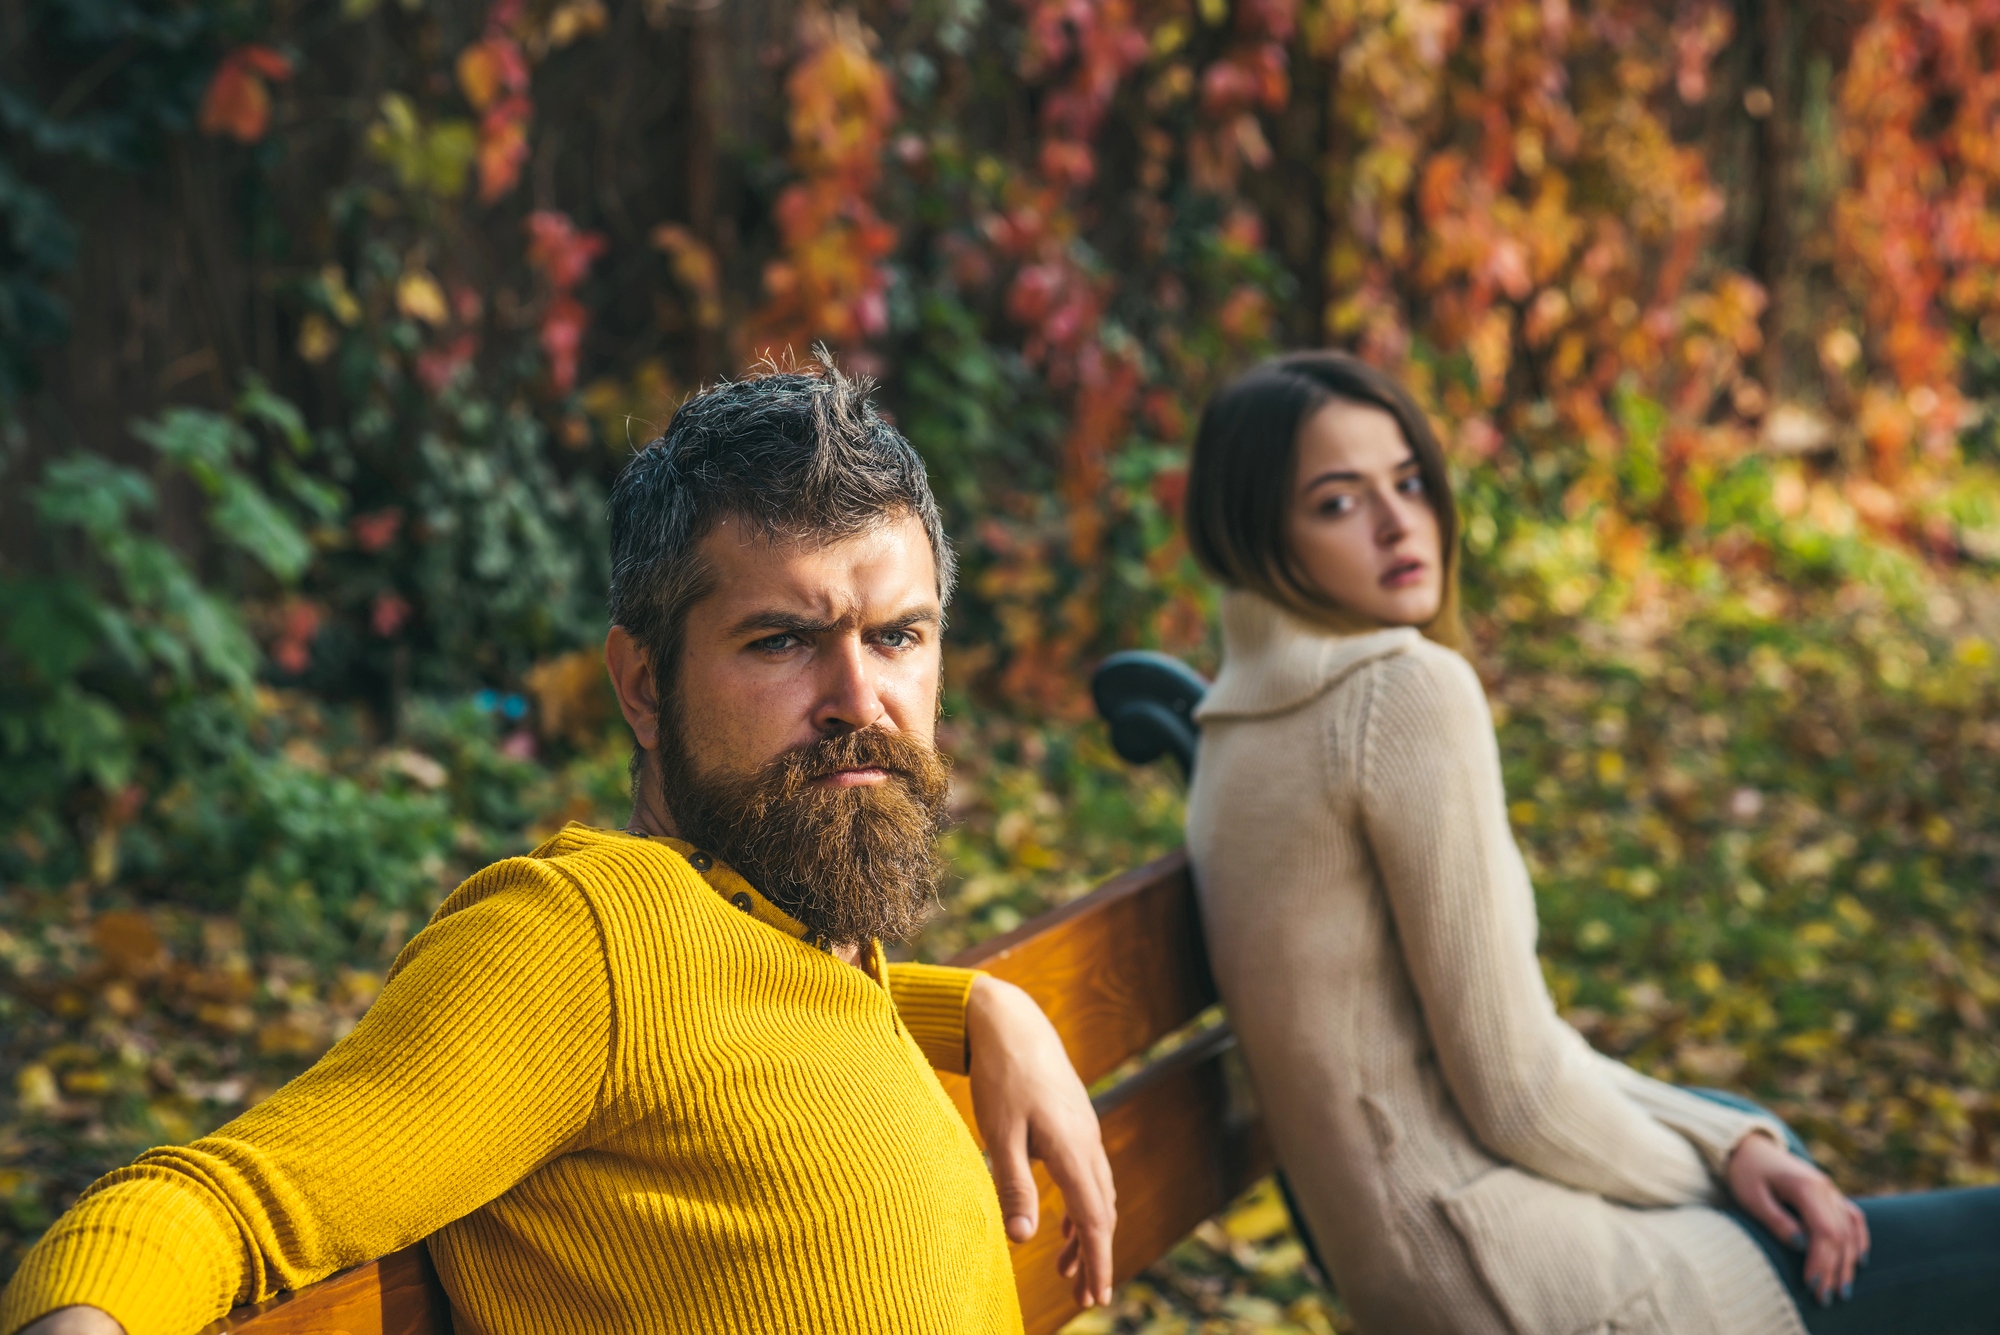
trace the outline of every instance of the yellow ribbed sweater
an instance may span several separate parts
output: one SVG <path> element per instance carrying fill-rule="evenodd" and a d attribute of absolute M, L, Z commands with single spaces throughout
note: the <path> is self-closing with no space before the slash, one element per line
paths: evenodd
<path fill-rule="evenodd" d="M 963 1070 L 969 971 L 885 963 L 877 946 L 863 971 L 836 960 L 735 874 L 687 845 L 570 826 L 530 855 L 493 865 L 464 883 L 399 957 L 386 988 L 356 1029 L 307 1072 L 237 1120 L 185 1147 L 157 1149 L 95 1184 L 30 1253 L 0 1301 L 0 1333 L 68 1303 L 100 1306 L 136 1335 L 188 1335 L 234 1306 L 303 1285 L 426 1237 L 463 1332 L 1019 1332 L 1021 1320 L 996 1193 L 975 1142 L 931 1069 Z"/>

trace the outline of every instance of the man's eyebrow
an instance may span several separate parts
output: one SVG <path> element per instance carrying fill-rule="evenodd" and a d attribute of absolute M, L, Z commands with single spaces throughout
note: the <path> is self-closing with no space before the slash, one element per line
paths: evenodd
<path fill-rule="evenodd" d="M 734 623 L 730 630 L 732 637 L 759 631 L 771 633 L 820 634 L 835 628 L 839 622 L 776 609 L 765 609 L 748 614 Z"/>
<path fill-rule="evenodd" d="M 1354 471 L 1330 470 L 1314 477 L 1307 482 L 1303 490 L 1308 492 L 1319 485 L 1330 482 L 1360 482 L 1365 480 L 1363 474 Z M 1399 473 L 1409 469 L 1419 467 L 1420 462 L 1413 452 L 1400 462 L 1390 471 Z"/>
<path fill-rule="evenodd" d="M 824 619 L 778 609 L 765 609 L 748 614 L 734 623 L 730 630 L 731 638 L 760 631 L 768 634 L 787 633 L 803 635 L 823 634 L 836 629 L 843 624 L 845 619 Z M 941 611 L 933 606 L 923 606 L 907 610 L 898 615 L 871 625 L 871 629 L 901 629 L 926 622 L 938 622 L 941 618 Z"/>
<path fill-rule="evenodd" d="M 941 620 L 941 610 L 934 606 L 924 606 L 908 610 L 899 615 L 875 624 L 874 629 L 902 629 L 926 622 L 937 622 Z"/>

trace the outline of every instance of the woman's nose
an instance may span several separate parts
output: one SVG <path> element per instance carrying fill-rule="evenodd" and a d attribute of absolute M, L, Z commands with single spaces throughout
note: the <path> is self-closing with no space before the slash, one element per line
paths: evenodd
<path fill-rule="evenodd" d="M 1410 529 L 1402 510 L 1401 499 L 1392 492 L 1380 498 L 1378 505 L 1379 516 L 1376 534 L 1378 543 L 1383 546 L 1392 546 L 1406 536 Z"/>

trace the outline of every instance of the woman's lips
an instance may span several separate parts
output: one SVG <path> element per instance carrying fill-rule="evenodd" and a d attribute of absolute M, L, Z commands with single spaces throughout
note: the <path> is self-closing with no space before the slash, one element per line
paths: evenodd
<path fill-rule="evenodd" d="M 1425 563 L 1419 560 L 1410 559 L 1396 562 L 1381 578 L 1380 583 L 1383 588 L 1398 589 L 1410 586 L 1421 579 L 1426 569 Z"/>

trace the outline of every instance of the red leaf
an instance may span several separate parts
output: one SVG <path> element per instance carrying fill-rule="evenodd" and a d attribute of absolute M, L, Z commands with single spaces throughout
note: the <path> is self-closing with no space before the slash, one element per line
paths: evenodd
<path fill-rule="evenodd" d="M 350 522 L 356 545 L 362 552 L 371 554 L 380 552 L 392 543 L 399 532 L 403 519 L 403 511 L 398 507 L 390 507 L 354 517 Z"/>
<path fill-rule="evenodd" d="M 411 605 L 394 591 L 383 591 L 376 596 L 371 607 L 370 620 L 371 627 L 377 635 L 387 639 L 395 636 L 406 623 L 412 611 Z"/>
<path fill-rule="evenodd" d="M 555 290 L 564 295 L 585 276 L 596 257 L 605 251 L 607 241 L 601 234 L 578 231 L 567 214 L 554 210 L 537 210 L 525 221 L 530 237 L 528 262 L 544 275 Z"/>

